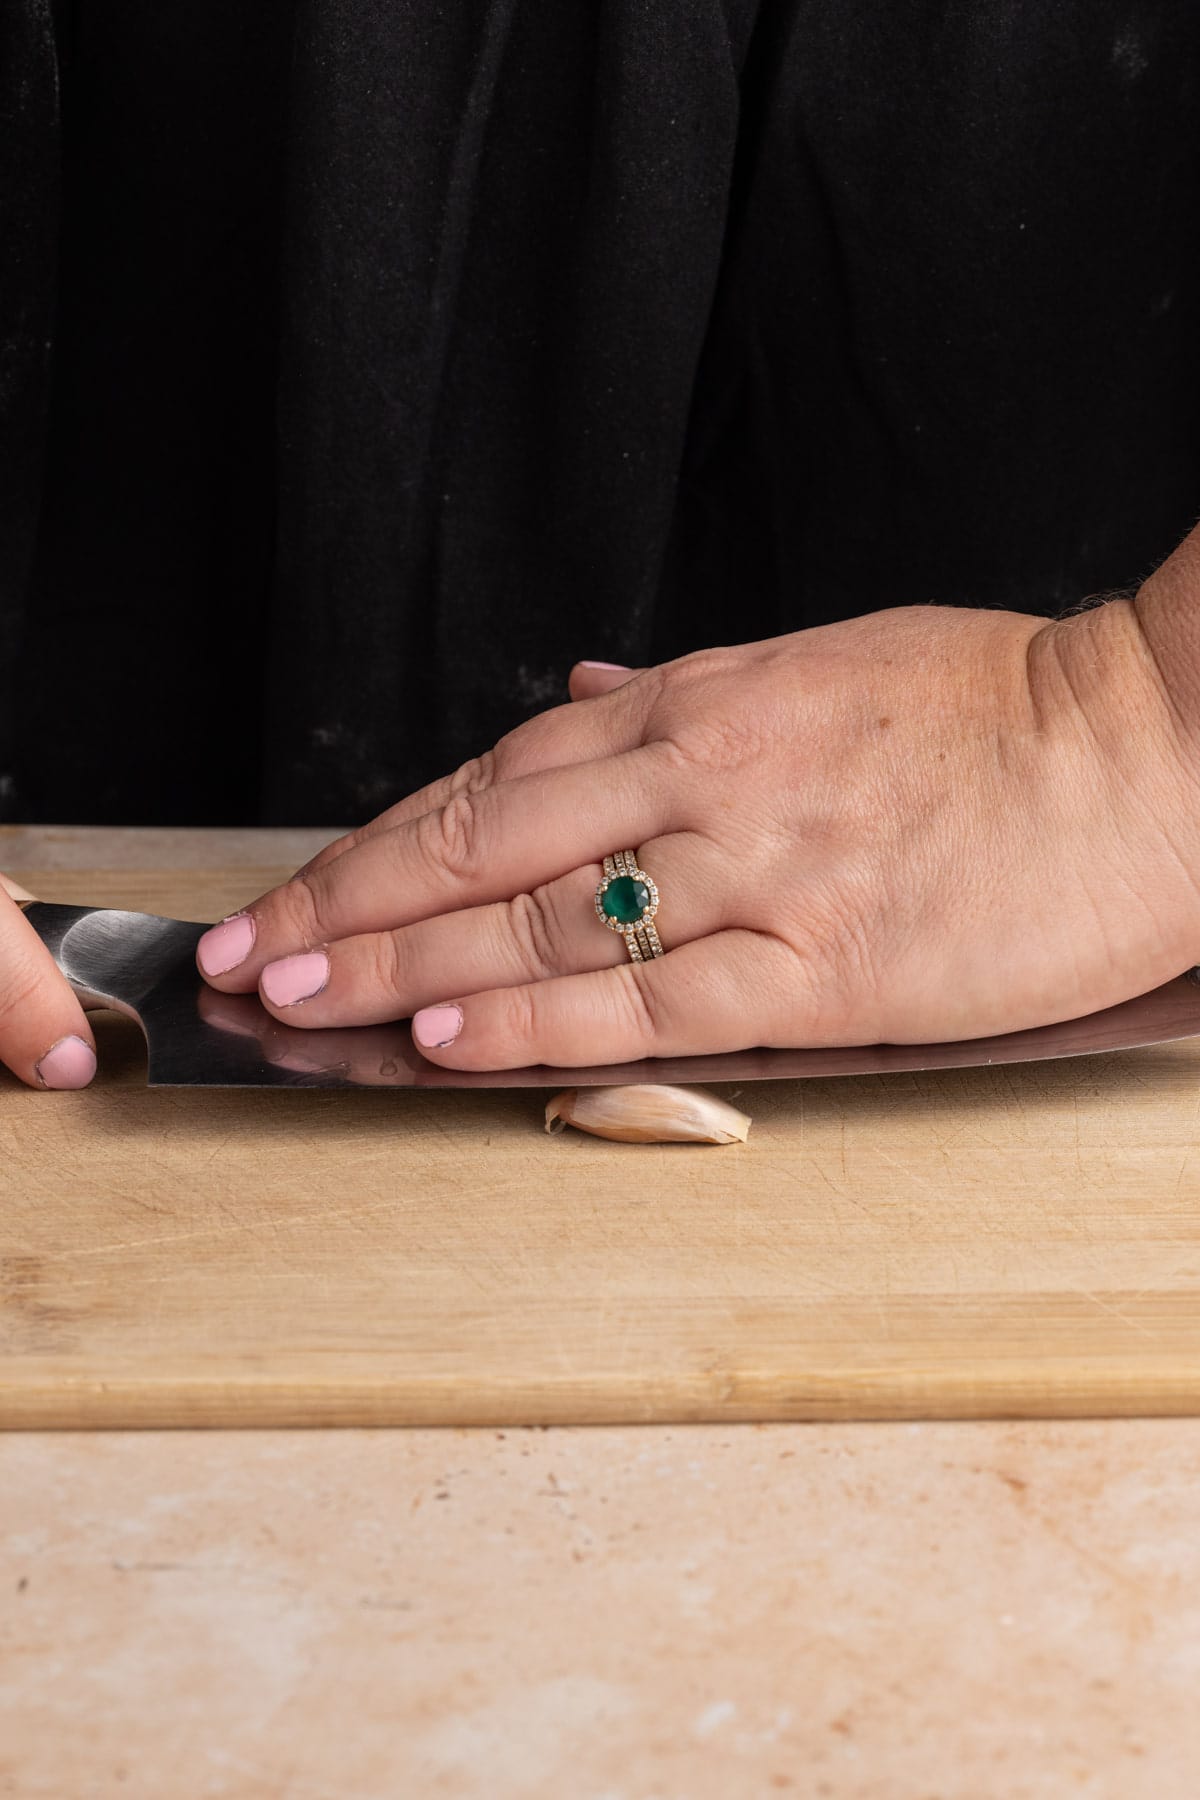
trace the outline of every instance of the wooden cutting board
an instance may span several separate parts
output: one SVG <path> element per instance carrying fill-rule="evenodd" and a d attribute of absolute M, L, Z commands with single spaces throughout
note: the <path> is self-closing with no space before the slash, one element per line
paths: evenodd
<path fill-rule="evenodd" d="M 755 1121 L 745 1147 L 621 1146 L 542 1132 L 544 1092 L 148 1092 L 137 1029 L 103 1016 L 101 1077 L 87 1094 L 36 1095 L 0 1072 L 0 1424 L 10 1427 L 533 1423 L 1170 1413 L 1200 1410 L 1200 1043 L 1041 1065 L 726 1088 Z M 41 896 L 216 918 L 296 864 L 267 865 L 271 836 L 258 833 L 264 867 L 214 868 L 8 868 Z"/>

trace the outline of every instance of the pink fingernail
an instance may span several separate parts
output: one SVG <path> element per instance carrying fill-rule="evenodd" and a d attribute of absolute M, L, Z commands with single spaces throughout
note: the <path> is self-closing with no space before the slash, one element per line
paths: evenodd
<path fill-rule="evenodd" d="M 578 666 L 585 668 L 606 671 L 614 671 L 629 672 L 630 666 L 595 660 L 583 660 Z"/>
<path fill-rule="evenodd" d="M 276 1007 L 286 1007 L 315 996 L 327 985 L 330 973 L 329 957 L 323 951 L 293 955 L 267 964 L 260 974 L 260 986 L 267 999 Z"/>
<path fill-rule="evenodd" d="M 73 1090 L 85 1088 L 96 1074 L 97 1062 L 95 1052 L 86 1042 L 77 1036 L 72 1035 L 61 1039 L 51 1047 L 36 1065 L 35 1073 L 44 1088 L 54 1090 Z"/>
<path fill-rule="evenodd" d="M 412 1029 L 417 1042 L 422 1048 L 446 1047 L 455 1040 L 462 1028 L 463 1014 L 461 1007 L 456 1004 L 450 1003 L 423 1008 L 417 1011 L 412 1020 Z"/>
<path fill-rule="evenodd" d="M 248 914 L 237 914 L 226 919 L 202 935 L 197 946 L 197 958 L 202 972 L 207 976 L 217 976 L 229 972 L 241 964 L 249 954 L 255 939 L 255 926 L 253 918 Z"/>

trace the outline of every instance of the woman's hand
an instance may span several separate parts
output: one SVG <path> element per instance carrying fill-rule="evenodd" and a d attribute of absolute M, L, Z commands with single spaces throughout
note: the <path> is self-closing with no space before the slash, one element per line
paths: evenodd
<path fill-rule="evenodd" d="M 258 992 L 275 1016 L 297 1026 L 363 1024 L 412 1015 L 416 1043 L 438 1064 L 471 1069 L 587 1064 L 750 1047 L 939 1041 L 999 1033 L 1087 1013 L 1154 987 L 1200 959 L 1200 788 L 1195 759 L 1130 602 L 1119 600 L 1052 624 L 1026 615 L 936 607 L 903 608 L 748 646 L 705 651 L 630 677 L 577 667 L 572 691 L 584 697 L 526 722 L 485 755 L 326 849 L 306 870 L 200 940 L 200 966 L 218 989 Z M 592 906 L 604 854 L 631 848 L 660 888 L 663 958 L 635 965 Z"/>
<path fill-rule="evenodd" d="M 89 1083 L 97 1070 L 94 1041 L 82 1008 L 50 954 L 25 920 L 18 903 L 33 898 L 14 882 L 0 874 L 0 1061 L 28 1085 L 50 1089 L 82 1088 Z"/>

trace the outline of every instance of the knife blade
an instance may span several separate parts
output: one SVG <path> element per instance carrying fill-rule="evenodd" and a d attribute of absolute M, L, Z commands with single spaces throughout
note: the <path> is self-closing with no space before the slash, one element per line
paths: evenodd
<path fill-rule="evenodd" d="M 282 1024 L 262 1007 L 256 995 L 224 995 L 210 988 L 198 974 L 194 949 L 209 925 L 120 910 L 35 902 L 25 906 L 25 915 L 82 1001 L 118 1011 L 137 1021 L 147 1039 L 149 1087 L 505 1087 L 584 1086 L 647 1083 L 687 1084 L 927 1070 L 1020 1062 L 1145 1047 L 1200 1034 L 1200 972 L 1192 970 L 1147 994 L 1081 1018 L 990 1038 L 929 1045 L 889 1044 L 812 1049 L 761 1049 L 580 1068 L 532 1067 L 518 1070 L 460 1071 L 436 1066 L 420 1056 L 406 1024 L 304 1030 Z"/>

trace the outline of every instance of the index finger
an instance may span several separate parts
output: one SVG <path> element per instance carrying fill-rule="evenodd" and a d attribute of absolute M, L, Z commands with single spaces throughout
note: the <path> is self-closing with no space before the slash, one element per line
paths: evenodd
<path fill-rule="evenodd" d="M 634 747 L 641 741 L 655 686 L 645 682 L 615 700 L 606 692 L 568 702 L 539 713 L 508 732 L 494 747 L 402 799 L 367 823 L 325 845 L 298 873 L 310 874 L 371 838 L 444 806 L 460 793 L 474 794 L 498 783 L 550 768 L 590 761 Z M 631 687 L 629 675 L 623 686 Z"/>
<path fill-rule="evenodd" d="M 324 867 L 295 878 L 201 937 L 197 950 L 198 965 L 206 978 L 228 991 L 248 991 L 268 961 L 341 938 L 389 930 L 430 917 L 522 893 L 607 854 L 665 834 L 672 818 L 672 757 L 667 745 L 649 744 L 614 757 L 535 773 L 471 794 L 461 792 L 444 805 L 359 844 Z"/>

